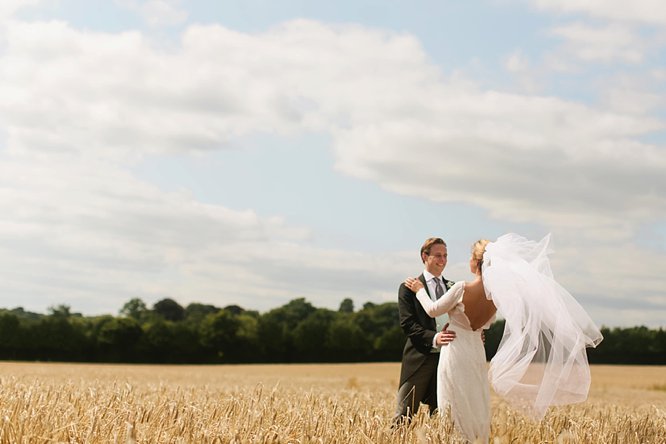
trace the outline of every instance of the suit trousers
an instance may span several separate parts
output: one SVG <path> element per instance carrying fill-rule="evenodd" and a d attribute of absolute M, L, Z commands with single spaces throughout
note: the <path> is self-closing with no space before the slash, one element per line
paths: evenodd
<path fill-rule="evenodd" d="M 421 403 L 429 405 L 431 415 L 437 407 L 437 369 L 439 358 L 439 353 L 430 353 L 426 358 L 421 365 L 399 388 L 397 396 L 397 406 L 394 418 L 394 423 L 398 423 L 410 417 L 418 411 L 419 405 Z"/>

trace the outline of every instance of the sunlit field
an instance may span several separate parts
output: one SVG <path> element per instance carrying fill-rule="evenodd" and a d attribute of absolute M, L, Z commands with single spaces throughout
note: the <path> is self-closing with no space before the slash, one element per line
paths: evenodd
<path fill-rule="evenodd" d="M 0 443 L 87 443 L 98 442 L 139 443 L 419 443 L 458 442 L 449 423 L 438 416 L 430 417 L 422 412 L 409 427 L 391 429 L 399 367 L 398 363 L 317 365 L 160 366 L 11 363 L 0 363 Z M 588 403 L 552 409 L 541 423 L 532 423 L 511 412 L 498 398 L 494 397 L 491 442 L 500 443 L 666 443 L 666 367 L 594 366 L 593 383 Z"/>

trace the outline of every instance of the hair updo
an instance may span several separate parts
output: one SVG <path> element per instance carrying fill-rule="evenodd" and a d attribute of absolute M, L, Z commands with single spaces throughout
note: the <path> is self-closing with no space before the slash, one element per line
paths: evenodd
<path fill-rule="evenodd" d="M 477 268 L 480 272 L 483 262 L 483 255 L 485 251 L 486 246 L 491 241 L 484 239 L 480 239 L 473 244 L 471 249 L 472 257 L 477 262 Z"/>

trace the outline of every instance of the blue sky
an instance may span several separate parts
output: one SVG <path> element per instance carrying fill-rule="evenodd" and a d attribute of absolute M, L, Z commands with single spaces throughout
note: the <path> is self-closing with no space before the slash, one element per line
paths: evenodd
<path fill-rule="evenodd" d="M 566 0 L 427 1 L 236 1 L 119 0 L 113 1 L 5 1 L 0 8 L 0 266 L 1 305 L 44 312 L 51 305 L 66 304 L 85 314 L 116 313 L 129 298 L 140 297 L 150 304 L 167 297 L 186 303 L 236 304 L 262 312 L 303 296 L 318 306 L 335 308 L 348 296 L 357 303 L 394 301 L 399 281 L 422 270 L 417 251 L 425 238 L 436 234 L 448 240 L 450 260 L 444 274 L 454 280 L 470 278 L 466 265 L 471 242 L 512 231 L 536 239 L 552 232 L 555 275 L 600 324 L 666 326 L 666 209 L 665 88 L 666 6 L 652 0 L 589 2 Z"/>

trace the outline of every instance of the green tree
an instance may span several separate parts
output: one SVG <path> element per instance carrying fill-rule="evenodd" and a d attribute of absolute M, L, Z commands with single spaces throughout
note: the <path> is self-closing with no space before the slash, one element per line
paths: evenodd
<path fill-rule="evenodd" d="M 381 335 L 383 331 L 399 325 L 398 310 L 397 303 L 391 302 L 377 305 L 375 304 L 365 304 L 363 309 L 356 313 L 356 320 L 365 333 L 373 337 Z"/>
<path fill-rule="evenodd" d="M 21 339 L 23 335 L 19 319 L 16 315 L 9 313 L 0 313 L 0 358 L 5 359 L 16 359 L 20 357 L 21 345 Z"/>
<path fill-rule="evenodd" d="M 301 360 L 294 348 L 294 330 L 299 322 L 307 317 L 316 310 L 312 305 L 303 298 L 299 298 L 291 301 L 281 307 L 274 309 L 263 315 L 259 318 L 258 327 L 259 335 L 264 351 L 264 355 L 269 362 L 290 362 Z"/>
<path fill-rule="evenodd" d="M 666 365 L 666 330 L 659 328 L 655 333 L 654 342 L 654 350 L 656 357 L 654 364 Z"/>
<path fill-rule="evenodd" d="M 367 336 L 354 320 L 351 316 L 338 315 L 329 326 L 325 344 L 327 353 L 337 361 L 354 362 L 366 360 L 371 355 L 372 349 L 371 344 Z"/>
<path fill-rule="evenodd" d="M 299 323 L 293 331 L 293 341 L 296 352 L 296 360 L 301 362 L 320 361 L 331 360 L 326 352 L 325 347 L 328 334 L 328 329 L 335 316 L 335 312 L 325 309 L 317 309 Z"/>
<path fill-rule="evenodd" d="M 101 354 L 104 360 L 110 360 L 114 362 L 126 362 L 136 360 L 136 345 L 139 341 L 143 333 L 142 329 L 136 320 L 132 318 L 122 317 L 108 319 L 100 325 L 97 338 Z"/>
<path fill-rule="evenodd" d="M 201 340 L 203 345 L 213 350 L 219 359 L 223 360 L 233 358 L 237 348 L 237 343 L 236 336 L 240 323 L 237 318 L 231 313 L 223 309 L 206 316 L 201 324 L 200 331 Z"/>
<path fill-rule="evenodd" d="M 16 316 L 21 320 L 38 320 L 42 318 L 43 316 L 42 314 L 26 311 L 21 307 L 17 307 L 8 311 L 10 313 Z"/>
<path fill-rule="evenodd" d="M 229 305 L 224 307 L 225 310 L 236 316 L 242 314 L 245 310 L 241 307 L 237 305 L 233 304 L 235 305 Z"/>
<path fill-rule="evenodd" d="M 354 311 L 354 305 L 353 300 L 349 298 L 345 298 L 341 303 L 338 311 L 344 313 L 353 313 Z"/>
<path fill-rule="evenodd" d="M 400 360 L 405 342 L 405 336 L 400 326 L 395 326 L 383 331 L 375 340 L 373 344 L 374 352 L 374 360 L 391 361 Z"/>
<path fill-rule="evenodd" d="M 202 321 L 207 315 L 218 312 L 221 309 L 212 305 L 197 303 L 190 303 L 185 309 L 185 320 L 189 322 L 198 323 Z"/>
<path fill-rule="evenodd" d="M 199 325 L 185 322 L 179 322 L 171 324 L 173 335 L 171 351 L 169 358 L 169 362 L 178 363 L 193 363 L 214 362 L 214 360 L 206 351 L 201 342 L 199 334 Z"/>
<path fill-rule="evenodd" d="M 185 315 L 185 311 L 183 307 L 174 300 L 169 298 L 161 300 L 154 304 L 153 308 L 153 312 L 166 320 L 173 321 L 179 321 L 184 319 Z"/>
<path fill-rule="evenodd" d="M 126 317 L 131 318 L 138 322 L 145 320 L 149 312 L 148 308 L 143 300 L 139 298 L 133 298 L 126 302 L 120 310 L 119 314 Z"/>
<path fill-rule="evenodd" d="M 258 316 L 245 312 L 236 317 L 238 323 L 238 327 L 236 332 L 237 348 L 237 359 L 244 362 L 255 362 L 264 358 L 261 356 L 262 348 L 259 339 L 259 325 Z"/>
<path fill-rule="evenodd" d="M 62 304 L 59 305 L 48 307 L 48 311 L 50 316 L 54 317 L 67 319 L 72 315 L 70 306 Z"/>
<path fill-rule="evenodd" d="M 63 316 L 62 313 L 55 313 L 52 315 L 43 317 L 37 321 L 26 324 L 25 332 L 26 336 L 27 354 L 32 356 L 33 359 L 37 359 L 61 361 L 70 361 L 83 360 L 87 344 L 86 336 L 83 330 L 77 325 L 70 323 L 69 319 Z"/>
<path fill-rule="evenodd" d="M 175 336 L 173 327 L 174 323 L 158 317 L 144 324 L 142 329 L 143 333 L 141 344 L 142 353 L 147 359 L 150 362 L 166 363 L 171 362 Z"/>

